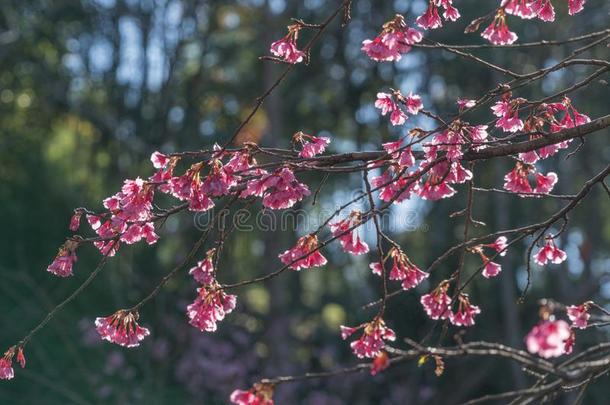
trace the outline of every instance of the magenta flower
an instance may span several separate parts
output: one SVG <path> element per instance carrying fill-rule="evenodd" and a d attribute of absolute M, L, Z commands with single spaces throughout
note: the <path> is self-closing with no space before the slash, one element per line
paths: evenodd
<path fill-rule="evenodd" d="M 531 353 L 536 354 L 544 358 L 558 357 L 564 354 L 569 354 L 571 348 L 570 339 L 573 339 L 572 332 L 568 324 L 564 320 L 552 321 L 542 321 L 529 332 L 525 339 L 527 350 Z"/>
<path fill-rule="evenodd" d="M 73 275 L 73 265 L 78 260 L 75 252 L 79 244 L 78 240 L 72 239 L 68 239 L 60 248 L 52 263 L 47 267 L 47 271 L 59 277 L 67 277 Z"/>
<path fill-rule="evenodd" d="M 242 390 L 234 390 L 231 395 L 230 398 L 231 403 L 239 405 L 274 405 L 273 396 L 274 387 L 271 384 L 257 383 L 251 389 L 246 391 Z"/>
<path fill-rule="evenodd" d="M 5 352 L 3 357 L 0 360 L 0 379 L 11 380 L 14 376 L 14 370 L 12 366 L 12 362 L 15 352 L 15 348 L 16 347 L 12 346 Z M 23 361 L 23 368 L 25 365 L 25 358 Z"/>
<path fill-rule="evenodd" d="M 590 315 L 588 311 L 592 303 L 593 302 L 589 301 L 577 306 L 568 306 L 566 309 L 567 315 L 572 323 L 572 327 L 582 329 L 586 329 L 589 321 Z"/>
<path fill-rule="evenodd" d="M 402 289 L 407 290 L 412 289 L 418 285 L 429 276 L 429 274 L 420 270 L 417 266 L 413 264 L 403 251 L 396 247 L 394 247 L 390 250 L 389 255 L 394 262 L 389 274 L 389 279 L 402 281 Z"/>
<path fill-rule="evenodd" d="M 568 11 L 570 15 L 573 15 L 583 10 L 584 6 L 586 0 L 568 0 Z"/>
<path fill-rule="evenodd" d="M 377 317 L 372 321 L 355 328 L 342 327 L 342 336 L 344 340 L 346 339 L 357 330 L 363 329 L 363 333 L 358 340 L 352 342 L 350 345 L 355 355 L 359 358 L 374 358 L 378 355 L 385 345 L 385 341 L 394 341 L 396 336 L 393 330 L 386 326 L 382 318 Z M 344 333 L 344 330 L 348 331 L 350 333 Z"/>
<path fill-rule="evenodd" d="M 137 311 L 119 310 L 112 315 L 105 317 L 98 317 L 95 321 L 96 329 L 102 339 L 119 345 L 125 347 L 137 347 L 144 338 L 150 334 L 148 329 L 140 326 L 137 322 L 139 315 Z"/>
<path fill-rule="evenodd" d="M 304 52 L 298 49 L 296 42 L 298 38 L 298 34 L 302 26 L 299 24 L 294 24 L 289 26 L 288 27 L 288 34 L 281 39 L 272 43 L 270 47 L 270 52 L 277 57 L 290 64 L 294 64 L 302 62 L 306 56 Z"/>
<path fill-rule="evenodd" d="M 532 4 L 532 9 L 542 21 L 551 22 L 555 20 L 555 12 L 551 0 L 534 0 Z"/>
<path fill-rule="evenodd" d="M 189 270 L 189 274 L 192 275 L 195 280 L 201 284 L 206 285 L 213 283 L 214 279 L 214 273 L 215 271 L 213 261 L 214 256 L 216 249 L 209 249 L 206 254 L 206 258 L 203 260 L 198 262 L 197 265 Z"/>
<path fill-rule="evenodd" d="M 357 231 L 357 227 L 361 222 L 361 211 L 352 211 L 346 219 L 333 223 L 329 224 L 333 236 L 338 238 L 341 245 L 344 251 L 356 255 L 368 254 L 369 248 L 366 242 L 362 241 Z"/>
<path fill-rule="evenodd" d="M 374 275 L 382 276 L 383 272 L 383 264 L 380 262 L 374 262 L 369 264 L 369 267 Z"/>
<path fill-rule="evenodd" d="M 292 207 L 297 202 L 301 200 L 310 194 L 308 187 L 297 180 L 290 168 L 285 167 L 275 171 L 271 174 L 267 173 L 262 174 L 260 178 L 254 179 L 249 181 L 245 189 L 239 197 L 243 198 L 251 196 L 263 197 L 263 205 L 268 208 L 273 209 L 283 209 Z"/>
<path fill-rule="evenodd" d="M 417 17 L 416 22 L 420 27 L 427 30 L 430 29 L 434 29 L 438 28 L 442 26 L 442 22 L 440 16 L 438 12 L 438 8 L 436 4 L 436 0 L 430 0 L 428 7 L 425 12 L 421 16 Z"/>
<path fill-rule="evenodd" d="M 507 238 L 504 236 L 499 236 L 494 242 L 494 243 L 486 245 L 485 246 L 492 248 L 498 252 L 500 256 L 505 256 L 507 252 L 506 247 L 507 249 Z"/>
<path fill-rule="evenodd" d="M 74 232 L 78 231 L 78 230 L 80 226 L 80 220 L 83 213 L 82 209 L 78 209 L 76 210 L 75 210 L 73 215 L 71 218 L 69 226 L 70 231 Z"/>
<path fill-rule="evenodd" d="M 290 265 L 289 267 L 294 270 L 307 269 L 307 268 L 323 266 L 328 262 L 318 249 L 318 239 L 316 235 L 312 234 L 302 237 L 298 240 L 296 245 L 292 248 L 279 255 L 279 257 L 285 265 Z"/>
<path fill-rule="evenodd" d="M 536 13 L 532 7 L 532 0 L 504 0 L 503 4 L 502 4 L 506 13 L 518 16 L 524 19 L 531 19 L 536 17 Z"/>
<path fill-rule="evenodd" d="M 407 27 L 403 16 L 397 14 L 394 19 L 384 24 L 382 32 L 372 40 L 367 39 L 362 42 L 362 50 L 373 60 L 378 62 L 387 61 L 396 61 L 400 60 L 403 54 L 411 51 L 411 45 L 422 41 L 422 34 L 418 31 L 412 28 Z"/>
<path fill-rule="evenodd" d="M 467 327 L 475 325 L 474 317 L 481 312 L 479 307 L 470 303 L 468 295 L 460 292 L 458 299 L 458 309 L 456 313 L 450 314 L 449 318 L 451 323 L 456 326 L 465 326 Z"/>
<path fill-rule="evenodd" d="M 299 154 L 300 157 L 305 158 L 311 158 L 315 156 L 324 152 L 326 147 L 330 143 L 330 139 L 327 137 L 320 137 L 309 135 L 299 131 L 293 135 L 293 143 L 301 143 L 302 149 Z"/>
<path fill-rule="evenodd" d="M 217 330 L 217 323 L 225 318 L 226 315 L 232 312 L 236 305 L 236 295 L 226 294 L 215 281 L 213 284 L 203 286 L 197 289 L 198 295 L 194 302 L 187 307 L 187 315 L 189 319 L 189 323 L 201 331 L 213 332 Z"/>
<path fill-rule="evenodd" d="M 446 280 L 440 283 L 432 292 L 421 297 L 420 301 L 427 315 L 433 320 L 446 319 L 451 316 L 451 308 L 450 310 L 451 298 L 446 294 L 449 287 L 449 282 Z"/>
<path fill-rule="evenodd" d="M 498 264 L 494 262 L 487 260 L 485 263 L 484 270 L 483 268 L 482 275 L 486 278 L 491 278 L 497 276 L 501 271 L 501 265 Z"/>
<path fill-rule="evenodd" d="M 211 167 L 208 175 L 204 180 L 201 186 L 201 191 L 207 195 L 212 197 L 216 197 L 226 195 L 230 192 L 230 189 L 236 185 L 237 181 L 234 176 L 233 176 L 224 169 L 222 162 L 218 159 L 214 159 L 210 164 Z"/>
<path fill-rule="evenodd" d="M 552 237 L 546 237 L 545 245 L 536 253 L 534 260 L 538 265 L 543 266 L 550 262 L 554 264 L 559 264 L 566 260 L 567 254 L 556 246 Z"/>
<path fill-rule="evenodd" d="M 513 43 L 518 39 L 517 35 L 513 32 L 509 31 L 508 26 L 506 25 L 504 9 L 500 8 L 497 13 L 492 22 L 481 34 L 482 37 L 486 39 L 490 42 L 495 45 L 509 45 Z"/>

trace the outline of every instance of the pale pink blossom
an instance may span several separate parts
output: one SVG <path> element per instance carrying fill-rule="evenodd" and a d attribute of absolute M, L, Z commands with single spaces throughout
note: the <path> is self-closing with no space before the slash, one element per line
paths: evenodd
<path fill-rule="evenodd" d="M 507 237 L 503 236 L 499 236 L 494 242 L 494 243 L 486 245 L 485 246 L 492 248 L 498 252 L 500 256 L 505 256 L 507 252 Z"/>
<path fill-rule="evenodd" d="M 566 260 L 567 254 L 556 246 L 552 237 L 547 237 L 545 241 L 545 245 L 535 254 L 534 259 L 538 265 L 543 266 L 550 262 L 554 264 L 559 264 Z"/>
<path fill-rule="evenodd" d="M 476 100 L 461 98 L 457 100 L 458 109 L 461 111 L 472 108 L 476 105 Z"/>
<path fill-rule="evenodd" d="M 375 102 L 375 107 L 381 110 L 382 117 L 389 113 L 397 109 L 397 106 L 393 99 L 392 95 L 387 93 L 381 92 L 377 92 L 377 98 Z"/>
<path fill-rule="evenodd" d="M 327 262 L 326 258 L 322 255 L 318 249 L 318 239 L 316 235 L 312 234 L 299 238 L 296 245 L 290 249 L 279 255 L 279 257 L 284 264 L 297 271 L 313 267 L 317 267 L 325 265 Z"/>
<path fill-rule="evenodd" d="M 551 319 L 539 322 L 528 334 L 525 339 L 526 346 L 528 351 L 541 357 L 546 358 L 558 357 L 571 351 L 569 347 L 566 347 L 566 342 L 571 336 L 571 331 L 569 326 L 566 321 L 560 320 L 552 321 Z"/>
<path fill-rule="evenodd" d="M 572 327 L 582 329 L 586 329 L 589 321 L 590 315 L 588 311 L 592 302 L 589 301 L 577 306 L 567 306 L 566 309 L 567 315 L 572 323 Z"/>
<path fill-rule="evenodd" d="M 400 99 L 406 107 L 407 111 L 411 114 L 416 115 L 419 111 L 423 109 L 423 104 L 419 95 L 409 92 L 409 95 Z"/>
<path fill-rule="evenodd" d="M 149 329 L 139 326 L 137 322 L 139 313 L 125 310 L 120 310 L 115 313 L 107 317 L 98 317 L 95 321 L 96 329 L 102 339 L 126 347 L 137 347 L 144 338 L 150 334 Z"/>

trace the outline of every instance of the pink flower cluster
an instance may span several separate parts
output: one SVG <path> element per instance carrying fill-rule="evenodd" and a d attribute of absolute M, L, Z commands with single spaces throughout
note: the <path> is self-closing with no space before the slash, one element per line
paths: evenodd
<path fill-rule="evenodd" d="M 203 285 L 197 289 L 198 295 L 193 303 L 187 307 L 187 314 L 190 324 L 202 331 L 213 332 L 217 330 L 217 322 L 222 321 L 226 315 L 232 312 L 236 305 L 236 296 L 225 293 L 215 281 L 213 284 Z"/>
<path fill-rule="evenodd" d="M 408 118 L 407 114 L 398 106 L 402 105 L 409 114 L 416 115 L 419 111 L 423 109 L 423 105 L 419 95 L 415 95 L 410 92 L 408 96 L 404 96 L 400 91 L 394 90 L 392 94 L 381 92 L 377 93 L 377 99 L 375 103 L 375 107 L 381 110 L 382 117 L 389 113 L 390 115 L 390 122 L 395 126 L 404 124 Z"/>
<path fill-rule="evenodd" d="M 370 374 L 374 376 L 386 369 L 390 366 L 390 360 L 388 354 L 382 350 L 377 355 L 372 361 L 371 366 Z"/>
<path fill-rule="evenodd" d="M 345 340 L 358 330 L 362 329 L 363 333 L 358 340 L 352 342 L 350 346 L 355 355 L 359 358 L 374 358 L 379 355 L 385 344 L 385 341 L 394 341 L 396 338 L 395 332 L 384 324 L 385 323 L 381 317 L 376 317 L 373 321 L 356 327 L 349 327 L 341 326 L 341 334 L 343 339 Z"/>
<path fill-rule="evenodd" d="M 420 270 L 417 266 L 413 264 L 403 251 L 397 247 L 393 247 L 389 252 L 389 256 L 392 260 L 393 264 L 389 274 L 389 280 L 398 280 L 402 282 L 402 290 L 408 290 L 414 288 L 421 283 L 424 279 L 428 278 L 429 274 Z"/>
<path fill-rule="evenodd" d="M 453 5 L 453 0 L 429 0 L 429 4 L 428 7 L 424 13 L 416 19 L 416 23 L 423 29 L 434 29 L 442 27 L 442 21 L 439 14 L 439 6 L 444 8 L 443 16 L 445 20 L 454 21 L 460 18 L 459 12 Z"/>
<path fill-rule="evenodd" d="M 216 249 L 211 249 L 207 251 L 206 256 L 204 260 L 198 262 L 196 266 L 190 269 L 189 272 L 198 283 L 206 285 L 214 282 L 214 274 L 215 270 L 213 261 Z"/>
<path fill-rule="evenodd" d="M 311 158 L 315 156 L 324 152 L 326 147 L 330 143 L 330 139 L 327 137 L 320 137 L 309 135 L 299 131 L 293 135 L 293 143 L 299 143 L 303 146 L 301 150 L 298 155 L 303 158 Z"/>
<path fill-rule="evenodd" d="M 550 262 L 554 264 L 559 264 L 567 259 L 567 254 L 556 246 L 552 237 L 548 236 L 545 240 L 544 246 L 539 249 L 534 258 L 535 261 L 538 265 L 543 266 Z"/>
<path fill-rule="evenodd" d="M 13 358 L 15 354 L 15 346 L 8 349 L 0 360 L 0 379 L 9 380 L 14 377 L 14 370 L 12 364 Z M 20 346 L 17 351 L 17 362 L 20 364 L 21 368 L 25 368 L 26 360 L 23 352 L 23 348 L 24 347 Z"/>
<path fill-rule="evenodd" d="M 274 405 L 273 396 L 274 387 L 271 384 L 257 383 L 251 389 L 246 391 L 242 390 L 234 390 L 231 395 L 230 398 L 231 403 L 239 405 Z"/>
<path fill-rule="evenodd" d="M 580 305 L 574 305 L 566 307 L 566 311 L 568 317 L 572 323 L 572 327 L 580 329 L 586 329 L 590 318 L 589 310 L 593 302 L 588 301 Z"/>
<path fill-rule="evenodd" d="M 372 60 L 380 62 L 385 61 L 397 61 L 401 59 L 402 55 L 410 51 L 412 45 L 422 40 L 422 34 L 417 30 L 407 26 L 402 15 L 396 15 L 394 19 L 385 23 L 380 34 L 372 40 L 367 39 L 362 42 L 362 49 Z"/>
<path fill-rule="evenodd" d="M 76 250 L 79 245 L 78 239 L 68 239 L 60 248 L 52 263 L 47 267 L 47 271 L 59 277 L 67 277 L 73 275 L 73 264 L 77 261 Z"/>
<path fill-rule="evenodd" d="M 558 357 L 564 354 L 570 354 L 574 343 L 574 335 L 567 322 L 560 320 L 543 320 L 535 326 L 526 336 L 525 341 L 528 351 L 544 358 Z"/>
<path fill-rule="evenodd" d="M 361 217 L 362 215 L 360 211 L 352 211 L 347 218 L 334 223 L 329 224 L 333 237 L 337 237 L 344 251 L 356 255 L 360 255 L 368 253 L 369 249 L 368 245 L 363 241 L 361 239 L 358 232 L 358 227 L 362 221 Z"/>
<path fill-rule="evenodd" d="M 479 307 L 471 304 L 468 295 L 461 292 L 458 298 L 458 310 L 454 313 L 451 314 L 449 318 L 451 323 L 456 326 L 462 326 L 469 327 L 475 325 L 474 317 L 480 313 L 481 311 Z"/>
<path fill-rule="evenodd" d="M 300 29 L 302 28 L 302 24 L 295 24 L 288 26 L 288 34 L 281 39 L 272 43 L 270 48 L 270 52 L 277 57 L 282 59 L 285 62 L 292 64 L 300 63 L 304 60 L 306 56 L 304 52 L 298 49 L 296 43 Z"/>
<path fill-rule="evenodd" d="M 259 179 L 254 179 L 249 181 L 245 190 L 241 193 L 241 197 L 255 196 L 263 198 L 262 202 L 265 207 L 272 209 L 283 209 L 292 207 L 297 202 L 301 200 L 310 194 L 309 188 L 304 184 L 298 182 L 292 171 L 287 166 L 270 173 L 262 174 Z"/>
<path fill-rule="evenodd" d="M 307 269 L 307 268 L 323 266 L 328 262 L 318 249 L 318 239 L 316 235 L 311 234 L 302 237 L 298 240 L 296 245 L 292 248 L 279 255 L 280 260 L 294 270 Z"/>
<path fill-rule="evenodd" d="M 473 253 L 479 254 L 483 262 L 484 267 L 482 273 L 485 278 L 491 278 L 497 276 L 501 271 L 501 266 L 497 263 L 491 261 L 484 252 L 484 247 L 490 248 L 496 251 L 500 256 L 504 256 L 506 254 L 507 242 L 507 238 L 503 236 L 499 236 L 492 244 L 485 244 L 472 247 L 470 250 Z"/>
<path fill-rule="evenodd" d="M 519 38 L 516 34 L 508 29 L 506 22 L 504 9 L 499 8 L 492 22 L 481 34 L 482 37 L 486 39 L 494 45 L 509 45 L 515 42 Z"/>
<path fill-rule="evenodd" d="M 448 319 L 451 315 L 451 307 L 450 309 L 451 299 L 447 293 L 449 286 L 449 282 L 446 280 L 440 283 L 432 292 L 421 297 L 420 301 L 427 315 L 433 320 L 444 319 Z"/>
<path fill-rule="evenodd" d="M 148 329 L 138 325 L 137 321 L 139 317 L 138 311 L 120 310 L 107 317 L 98 317 L 95 321 L 96 329 L 102 339 L 126 347 L 137 347 L 144 338 L 150 334 Z"/>
<path fill-rule="evenodd" d="M 519 194 L 522 198 L 532 194 L 547 194 L 551 192 L 558 179 L 556 173 L 550 172 L 545 175 L 537 172 L 535 166 L 526 164 L 519 161 L 516 164 L 514 169 L 504 176 L 504 189 Z M 535 181 L 535 185 L 533 188 L 528 177 L 533 174 L 533 180 Z"/>

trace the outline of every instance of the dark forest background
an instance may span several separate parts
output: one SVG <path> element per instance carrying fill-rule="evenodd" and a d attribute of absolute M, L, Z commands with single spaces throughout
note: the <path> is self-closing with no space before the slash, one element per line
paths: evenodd
<path fill-rule="evenodd" d="M 215 1 L 157 0 L 5 0 L 0 3 L 0 225 L 0 346 L 9 347 L 86 278 L 100 254 L 92 248 L 80 249 L 74 277 L 60 280 L 45 271 L 65 236 L 73 207 L 100 208 L 102 199 L 117 191 L 124 179 L 151 175 L 150 153 L 202 148 L 227 138 L 283 67 L 257 59 L 283 34 L 291 16 L 318 23 L 336 7 L 336 1 L 233 0 Z M 90 287 L 27 346 L 28 366 L 11 381 L 0 383 L 0 404 L 222 404 L 234 388 L 245 388 L 262 377 L 331 369 L 356 363 L 347 343 L 340 340 L 339 324 L 353 325 L 371 318 L 360 306 L 379 297 L 380 284 L 367 267 L 372 258 L 351 258 L 332 247 L 324 251 L 330 263 L 321 269 L 286 274 L 267 283 L 238 289 L 238 307 L 213 334 L 203 334 L 186 323 L 185 306 L 195 297 L 195 283 L 183 272 L 140 315 L 153 334 L 137 349 L 127 350 L 99 341 L 92 320 L 134 303 L 154 287 L 165 273 L 183 258 L 199 234 L 192 215 L 184 213 L 166 223 L 157 246 L 125 246 Z M 332 136 L 331 152 L 376 148 L 416 125 L 432 128 L 429 121 L 411 119 L 403 129 L 391 128 L 373 107 L 376 92 L 393 87 L 422 94 L 425 107 L 441 115 L 453 114 L 457 97 L 475 98 L 506 78 L 440 50 L 414 51 L 395 64 L 373 64 L 360 50 L 361 40 L 375 36 L 380 26 L 398 12 L 411 21 L 427 7 L 424 1 L 354 0 L 351 23 L 343 30 L 336 21 L 313 51 L 311 65 L 297 67 L 237 139 L 287 148 L 295 131 Z M 537 300 L 548 296 L 570 305 L 590 299 L 605 305 L 610 297 L 610 221 L 607 196 L 600 187 L 572 215 L 561 242 L 570 259 L 561 265 L 533 269 L 533 285 L 524 304 L 515 304 L 526 281 L 523 244 L 502 259 L 504 271 L 497 279 L 475 283 L 468 293 L 484 311 L 462 338 L 497 341 L 523 349 L 523 337 L 537 320 Z M 506 361 L 458 359 L 447 361 L 445 374 L 437 379 L 431 365 L 401 364 L 374 378 L 361 374 L 279 387 L 276 398 L 278 404 L 447 404 L 524 385 L 532 379 Z M 463 220 L 447 216 L 464 207 L 464 192 L 432 205 L 416 199 L 394 209 L 393 237 L 421 268 L 461 238 Z M 231 282 L 264 274 L 280 267 L 277 254 L 292 246 L 306 225 L 293 229 L 234 233 L 226 247 L 220 268 L 220 281 Z M 610 5 L 606 0 L 588 0 L 584 12 L 568 18 L 565 1 L 555 1 L 558 19 L 552 24 L 509 17 L 509 25 L 523 41 L 564 38 L 608 28 Z M 559 208 L 560 201 L 522 199 L 508 194 L 477 194 L 475 216 L 488 224 L 477 233 L 533 223 Z M 589 137 L 580 152 L 567 160 L 564 152 L 545 162 L 545 169 L 558 172 L 557 194 L 573 194 L 610 159 L 609 131 Z M 515 50 L 480 50 L 479 54 L 519 72 L 550 65 L 570 53 L 577 45 Z M 430 328 L 418 301 L 420 294 L 409 292 L 391 301 L 385 320 L 402 336 L 420 339 Z M 463 18 L 427 35 L 446 44 L 484 43 L 478 34 L 461 34 L 470 20 L 496 7 L 498 1 L 457 0 Z M 329 177 L 316 207 L 307 199 L 302 205 L 313 217 L 334 207 L 363 186 L 361 177 L 341 174 Z M 591 67 L 573 67 L 554 73 L 516 96 L 537 99 L 569 86 L 592 72 Z M 594 118 L 608 113 L 610 87 L 603 77 L 592 85 L 571 95 L 575 107 Z M 509 159 L 479 164 L 477 185 L 499 187 L 513 163 Z M 588 391 L 585 403 L 606 403 L 609 391 L 603 379 Z M 577 348 L 608 339 L 607 330 L 588 330 L 578 335 Z M 448 275 L 456 263 L 450 261 L 423 286 L 423 292 Z M 597 48 L 595 57 L 608 59 L 609 48 Z M 476 117 L 482 123 L 492 118 L 487 110 Z M 452 344 L 452 330 L 443 343 Z M 309 177 L 309 185 L 322 180 Z"/>

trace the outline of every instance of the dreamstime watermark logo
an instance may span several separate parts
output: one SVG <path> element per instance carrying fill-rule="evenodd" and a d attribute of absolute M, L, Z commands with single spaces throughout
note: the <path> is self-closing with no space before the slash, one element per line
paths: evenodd
<path fill-rule="evenodd" d="M 350 211 L 335 216 L 339 207 L 313 210 L 297 209 L 276 211 L 267 209 L 257 210 L 244 208 L 236 210 L 223 209 L 219 211 L 212 209 L 208 211 L 197 213 L 194 217 L 194 225 L 198 230 L 205 231 L 213 226 L 222 229 L 234 228 L 235 230 L 249 232 L 256 230 L 266 232 L 298 230 L 304 233 L 309 233 L 316 230 L 332 216 L 332 222 L 345 218 Z M 422 222 L 421 213 L 416 210 L 405 210 L 398 213 L 387 211 L 379 214 L 379 219 L 382 229 L 391 232 L 412 232 L 417 231 L 428 232 L 428 225 Z M 369 221 L 361 225 L 362 233 L 375 232 L 375 226 L 373 221 Z"/>

